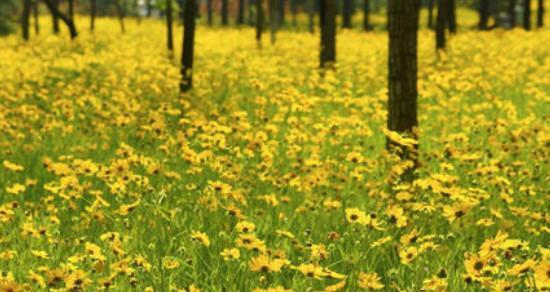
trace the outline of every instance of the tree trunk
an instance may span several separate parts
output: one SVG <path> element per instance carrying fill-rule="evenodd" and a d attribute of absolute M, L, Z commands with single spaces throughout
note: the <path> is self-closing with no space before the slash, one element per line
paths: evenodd
<path fill-rule="evenodd" d="M 365 31 L 369 31 L 372 29 L 370 23 L 369 19 L 370 9 L 370 0 L 364 0 L 363 3 L 363 28 Z"/>
<path fill-rule="evenodd" d="M 93 31 L 95 30 L 95 20 L 97 8 L 97 5 L 96 0 L 91 0 L 91 5 L 90 10 L 91 8 L 90 21 L 90 30 Z"/>
<path fill-rule="evenodd" d="M 457 31 L 456 11 L 456 0 L 448 0 L 448 27 L 449 31 L 451 34 L 455 34 Z"/>
<path fill-rule="evenodd" d="M 342 27 L 345 28 L 352 28 L 352 19 L 351 21 L 352 15 L 352 0 L 345 0 L 343 1 L 342 14 Z"/>
<path fill-rule="evenodd" d="M 182 62 L 181 73 L 180 92 L 185 92 L 189 91 L 192 87 L 192 74 L 194 50 L 195 21 L 196 6 L 196 0 L 185 0 L 185 11 L 184 32 L 183 39 Z"/>
<path fill-rule="evenodd" d="M 124 20 L 125 16 L 125 8 L 123 8 L 120 2 L 120 0 L 115 0 L 115 4 L 117 11 L 120 27 L 122 33 L 126 33 Z"/>
<path fill-rule="evenodd" d="M 38 5 L 38 0 L 34 0 L 32 3 L 32 7 L 34 22 L 34 26 L 35 34 L 38 35 L 39 35 L 40 27 L 39 29 L 39 24 Z"/>
<path fill-rule="evenodd" d="M 68 0 L 68 16 L 74 23 L 74 0 Z"/>
<path fill-rule="evenodd" d="M 537 20 L 537 27 L 542 28 L 544 25 L 544 0 L 538 0 Z"/>
<path fill-rule="evenodd" d="M 207 8 L 207 23 L 210 27 L 213 23 L 213 0 L 207 0 L 207 4 L 206 2 Z"/>
<path fill-rule="evenodd" d="M 489 0 L 480 0 L 479 7 L 479 19 L 478 28 L 481 30 L 486 30 L 488 29 L 489 11 Z"/>
<path fill-rule="evenodd" d="M 279 12 L 277 8 L 278 0 L 268 0 L 269 7 L 270 21 L 270 36 L 271 44 L 275 44 L 276 40 L 276 32 L 278 27 L 279 21 Z"/>
<path fill-rule="evenodd" d="M 261 39 L 263 30 L 264 18 L 264 12 L 262 2 L 263 4 L 263 0 L 256 0 L 256 39 L 258 43 L 259 47 L 261 44 Z"/>
<path fill-rule="evenodd" d="M 56 15 L 58 14 L 50 13 L 52 14 L 52 18 L 53 30 L 54 34 L 58 34 L 60 32 L 59 23 L 59 17 Z M 52 4 L 56 11 L 60 11 L 58 10 L 59 6 L 59 0 L 51 0 L 51 4 Z"/>
<path fill-rule="evenodd" d="M 435 3 L 436 0 L 429 0 L 428 13 L 428 26 L 430 29 L 434 29 L 433 18 L 433 10 Z"/>
<path fill-rule="evenodd" d="M 308 20 L 309 32 L 313 34 L 315 30 L 315 0 L 307 0 L 308 10 Z"/>
<path fill-rule="evenodd" d="M 223 25 L 225 26 L 228 25 L 228 4 L 228 0 L 222 0 L 221 12 L 222 24 Z"/>
<path fill-rule="evenodd" d="M 146 3 L 146 15 L 147 17 L 151 17 L 152 13 L 152 7 L 151 0 L 146 0 L 145 5 Z"/>
<path fill-rule="evenodd" d="M 389 37 L 388 86 L 389 92 L 387 129 L 393 131 L 417 138 L 414 129 L 418 126 L 417 113 L 417 39 L 418 23 L 420 7 L 420 0 L 389 0 L 388 7 L 388 21 Z M 417 157 L 415 151 L 404 149 L 392 142 L 388 139 L 386 144 L 388 149 L 401 148 L 400 154 L 402 159 L 411 160 L 414 162 L 413 168 L 406 171 L 404 179 L 412 179 L 412 172 L 417 165 Z"/>
<path fill-rule="evenodd" d="M 166 15 L 167 35 L 167 47 L 170 52 L 173 52 L 174 48 L 173 39 L 173 24 L 172 26 L 173 21 L 172 4 L 172 0 L 167 0 L 166 7 Z"/>
<path fill-rule="evenodd" d="M 296 27 L 297 25 L 297 0 L 290 0 L 291 7 L 292 21 L 292 26 Z"/>
<path fill-rule="evenodd" d="M 531 0 L 524 0 L 523 5 L 524 3 L 523 16 L 523 26 L 525 30 L 530 30 L 531 28 Z"/>
<path fill-rule="evenodd" d="M 279 11 L 278 20 L 278 26 L 281 26 L 286 24 L 286 0 L 279 0 L 279 3 L 277 3 L 277 7 Z"/>
<path fill-rule="evenodd" d="M 238 11 L 237 20 L 237 24 L 242 25 L 244 24 L 244 15 L 245 5 L 244 0 L 238 0 Z"/>
<path fill-rule="evenodd" d="M 449 0 L 439 0 L 437 9 L 436 32 L 436 50 L 445 49 L 446 43 L 445 32 L 447 25 L 447 18 L 449 14 Z"/>
<path fill-rule="evenodd" d="M 29 33 L 31 6 L 31 0 L 24 0 L 23 2 L 22 17 L 21 19 L 22 23 L 22 35 L 24 40 L 28 41 L 29 39 Z"/>
<path fill-rule="evenodd" d="M 508 7 L 507 12 L 509 19 L 510 28 L 514 28 L 516 25 L 516 14 L 515 12 L 516 0 L 509 0 L 508 3 Z"/>
<path fill-rule="evenodd" d="M 334 69 L 336 60 L 336 0 L 321 0 L 320 11 L 321 34 L 320 55 L 320 68 L 325 69 Z"/>
<path fill-rule="evenodd" d="M 47 6 L 51 13 L 54 18 L 60 19 L 65 23 L 69 30 L 71 39 L 75 39 L 78 35 L 76 27 L 72 19 L 71 19 L 66 15 L 62 13 L 58 10 L 57 3 L 59 3 L 55 0 L 44 0 L 44 2 Z"/>

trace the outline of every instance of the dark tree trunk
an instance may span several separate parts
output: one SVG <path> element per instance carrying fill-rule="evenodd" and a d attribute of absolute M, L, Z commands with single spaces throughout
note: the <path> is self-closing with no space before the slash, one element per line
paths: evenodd
<path fill-rule="evenodd" d="M 58 14 L 50 13 L 52 14 L 52 18 L 53 30 L 54 34 L 58 34 L 60 32 L 59 23 L 59 17 L 56 15 Z M 51 4 L 52 4 L 56 11 L 59 11 L 59 0 L 51 0 Z"/>
<path fill-rule="evenodd" d="M 342 27 L 345 28 L 351 28 L 352 26 L 352 19 L 351 21 L 352 15 L 352 0 L 345 0 L 343 1 L 342 14 Z"/>
<path fill-rule="evenodd" d="M 434 29 L 433 16 L 433 10 L 435 3 L 436 0 L 429 0 L 428 13 L 428 26 L 430 29 Z"/>
<path fill-rule="evenodd" d="M 207 23 L 210 27 L 213 23 L 213 0 L 207 0 L 207 4 L 206 2 L 207 8 Z"/>
<path fill-rule="evenodd" d="M 276 40 L 276 32 L 278 27 L 280 14 L 278 8 L 277 10 L 278 4 L 278 0 L 268 0 L 269 8 L 270 20 L 269 18 L 270 26 L 270 36 L 271 44 L 275 44 Z"/>
<path fill-rule="evenodd" d="M 538 0 L 537 20 L 537 27 L 541 28 L 542 27 L 544 26 L 544 0 Z"/>
<path fill-rule="evenodd" d="M 152 13 L 152 7 L 151 0 L 146 0 L 146 15 L 147 17 L 151 17 Z"/>
<path fill-rule="evenodd" d="M 95 30 L 95 16 L 96 18 L 97 5 L 96 0 L 91 0 L 91 4 L 90 25 L 90 30 L 93 31 Z"/>
<path fill-rule="evenodd" d="M 448 28 L 450 33 L 453 34 L 457 32 L 456 10 L 456 0 L 448 0 Z"/>
<path fill-rule="evenodd" d="M 181 77 L 180 88 L 180 92 L 184 92 L 189 91 L 192 87 L 192 74 L 194 50 L 195 21 L 195 15 L 197 6 L 196 4 L 196 0 L 185 0 L 185 14 L 182 57 Z"/>
<path fill-rule="evenodd" d="M 74 0 L 68 0 L 68 15 L 70 19 L 74 22 Z"/>
<path fill-rule="evenodd" d="M 414 129 L 418 126 L 417 113 L 417 36 L 420 5 L 420 0 L 389 0 L 388 9 L 389 47 L 388 89 L 389 91 L 387 129 L 405 134 L 416 138 Z M 412 179 L 412 172 L 417 164 L 416 152 L 401 148 L 401 158 L 414 161 L 414 168 L 406 171 L 404 179 Z M 392 142 L 388 138 L 387 145 L 388 149 L 400 148 L 400 146 Z"/>
<path fill-rule="evenodd" d="M 510 28 L 514 28 L 516 25 L 516 14 L 515 12 L 516 0 L 509 0 L 508 3 L 508 7 L 507 12 L 509 19 Z"/>
<path fill-rule="evenodd" d="M 173 52 L 174 48 L 173 39 L 173 24 L 172 0 L 167 0 L 166 7 L 166 15 L 167 35 L 167 47 L 170 52 Z"/>
<path fill-rule="evenodd" d="M 325 69 L 333 69 L 336 61 L 336 0 L 321 0 L 320 11 L 321 34 L 320 55 L 320 68 Z"/>
<path fill-rule="evenodd" d="M 488 29 L 489 11 L 489 0 L 480 0 L 479 7 L 479 19 L 478 28 L 481 30 L 486 30 Z"/>
<path fill-rule="evenodd" d="M 369 19 L 370 11 L 370 0 L 363 0 L 363 12 L 364 16 L 363 21 L 363 29 L 366 31 L 372 30 Z"/>
<path fill-rule="evenodd" d="M 228 9 L 229 9 L 228 5 L 228 0 L 222 0 L 221 12 L 222 24 L 223 26 L 228 25 Z"/>
<path fill-rule="evenodd" d="M 439 0 L 437 12 L 436 29 L 436 50 L 445 49 L 446 43 L 445 32 L 448 22 L 447 18 L 449 14 L 449 0 Z"/>
<path fill-rule="evenodd" d="M 35 34 L 38 35 L 39 35 L 40 30 L 38 10 L 38 0 L 34 0 L 32 3 L 32 7 L 34 22 L 34 26 Z"/>
<path fill-rule="evenodd" d="M 315 0 L 307 0 L 308 10 L 308 20 L 309 32 L 313 34 L 315 30 Z"/>
<path fill-rule="evenodd" d="M 125 7 L 122 7 L 122 5 L 120 2 L 120 0 L 115 0 L 115 4 L 117 11 L 120 27 L 122 33 L 126 33 L 124 20 L 125 16 Z"/>
<path fill-rule="evenodd" d="M 244 16 L 245 4 L 244 0 L 238 0 L 238 11 L 237 20 L 237 24 L 242 25 L 244 24 Z"/>
<path fill-rule="evenodd" d="M 297 25 L 297 0 L 290 0 L 292 19 L 292 26 L 296 27 Z"/>
<path fill-rule="evenodd" d="M 65 23 L 69 30 L 71 39 L 75 39 L 78 35 L 76 27 L 72 19 L 71 19 L 66 15 L 62 13 L 59 11 L 57 5 L 56 7 L 57 1 L 55 0 L 44 0 L 44 2 L 47 6 L 53 16 L 54 17 L 60 19 Z"/>
<path fill-rule="evenodd" d="M 262 2 L 263 4 L 263 0 L 256 0 L 256 39 L 259 46 L 261 43 L 261 39 L 263 30 L 264 18 L 264 12 Z"/>
<path fill-rule="evenodd" d="M 530 30 L 531 28 L 531 0 L 524 0 L 523 18 L 523 26 L 525 30 Z"/>
<path fill-rule="evenodd" d="M 21 19 L 22 23 L 22 35 L 24 40 L 29 40 L 29 33 L 31 6 L 32 5 L 31 0 L 24 0 L 23 2 L 22 17 Z"/>
<path fill-rule="evenodd" d="M 277 7 L 279 11 L 279 17 L 278 15 L 279 22 L 278 20 L 278 25 L 284 25 L 286 22 L 286 0 L 279 0 L 278 4 L 277 2 Z"/>

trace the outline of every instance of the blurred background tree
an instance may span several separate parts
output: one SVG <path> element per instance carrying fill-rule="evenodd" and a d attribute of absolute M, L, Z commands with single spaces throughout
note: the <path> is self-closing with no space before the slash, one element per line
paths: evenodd
<path fill-rule="evenodd" d="M 19 18 L 20 12 L 19 14 L 20 9 L 21 1 L 13 0 L 2 0 L 0 3 L 0 35 L 6 35 L 14 32 L 17 26 L 18 16 Z"/>

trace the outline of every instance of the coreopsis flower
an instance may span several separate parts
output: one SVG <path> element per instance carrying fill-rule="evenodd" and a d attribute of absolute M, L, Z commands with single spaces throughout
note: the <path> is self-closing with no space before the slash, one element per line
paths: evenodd
<path fill-rule="evenodd" d="M 310 263 L 308 264 L 300 264 L 297 268 L 298 272 L 299 271 L 306 276 L 310 278 L 321 279 L 327 276 L 328 276 L 328 274 L 321 266 Z"/>
<path fill-rule="evenodd" d="M 247 221 L 241 221 L 237 223 L 235 227 L 238 232 L 241 233 L 247 233 L 254 232 L 256 227 L 254 223 Z"/>
<path fill-rule="evenodd" d="M 534 267 L 534 276 L 535 284 L 538 289 L 550 289 L 550 262 L 547 258 L 547 260 L 544 260 L 538 264 Z"/>
<path fill-rule="evenodd" d="M 210 241 L 208 236 L 206 233 L 197 231 L 193 231 L 192 230 L 191 237 L 194 241 L 198 242 L 206 247 L 209 247 L 210 245 Z"/>
<path fill-rule="evenodd" d="M 378 290 L 382 289 L 386 286 L 385 285 L 381 283 L 381 279 L 379 275 L 375 272 L 371 272 L 367 273 L 361 272 L 358 277 L 358 283 L 359 287 L 366 289 Z"/>
<path fill-rule="evenodd" d="M 164 257 L 162 261 L 164 269 L 169 270 L 175 269 L 181 266 L 181 264 L 179 260 L 175 258 L 171 257 Z"/>
<path fill-rule="evenodd" d="M 224 259 L 224 260 L 228 260 L 239 259 L 240 257 L 240 252 L 238 249 L 234 248 L 229 249 L 225 248 L 220 254 Z"/>
<path fill-rule="evenodd" d="M 263 254 L 258 256 L 251 259 L 249 263 L 250 270 L 254 272 L 260 272 L 267 273 L 280 272 L 285 263 L 285 261 L 278 259 L 272 259 L 268 256 Z"/>
<path fill-rule="evenodd" d="M 88 273 L 80 269 L 76 269 L 78 270 L 73 271 L 68 275 L 66 276 L 64 280 L 66 288 L 70 290 L 70 291 L 83 290 L 93 281 L 88 278 Z"/>

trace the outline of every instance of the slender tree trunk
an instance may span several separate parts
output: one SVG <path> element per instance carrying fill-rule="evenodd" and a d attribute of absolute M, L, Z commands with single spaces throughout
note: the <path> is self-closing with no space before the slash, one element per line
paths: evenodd
<path fill-rule="evenodd" d="M 120 27 L 122 33 L 126 33 L 124 20 L 125 16 L 125 9 L 120 2 L 120 0 L 115 0 L 115 4 L 117 11 Z"/>
<path fill-rule="evenodd" d="M 436 0 L 429 0 L 428 13 L 428 26 L 430 29 L 434 29 L 433 16 L 433 10 L 435 3 Z"/>
<path fill-rule="evenodd" d="M 372 29 L 370 23 L 369 19 L 370 9 L 370 0 L 363 0 L 363 28 L 365 31 L 369 31 Z"/>
<path fill-rule="evenodd" d="M 342 14 L 342 27 L 345 28 L 351 28 L 352 26 L 352 19 L 351 21 L 352 15 L 352 0 L 345 0 L 343 1 Z"/>
<path fill-rule="evenodd" d="M 226 26 L 227 24 L 228 26 L 228 9 L 229 9 L 228 5 L 228 0 L 222 0 L 221 15 L 222 21 L 222 25 Z"/>
<path fill-rule="evenodd" d="M 321 0 L 320 12 L 321 32 L 320 55 L 320 68 L 325 69 L 334 69 L 336 60 L 336 0 Z"/>
<path fill-rule="evenodd" d="M 151 17 L 152 13 L 152 7 L 151 0 L 146 0 L 145 5 L 146 3 L 146 17 Z"/>
<path fill-rule="evenodd" d="M 488 29 L 489 11 L 489 0 L 480 0 L 479 7 L 479 19 L 478 28 L 481 30 L 486 30 Z"/>
<path fill-rule="evenodd" d="M 297 0 L 290 0 L 292 19 L 292 26 L 296 27 L 297 25 Z"/>
<path fill-rule="evenodd" d="M 279 21 L 279 12 L 277 8 L 278 0 L 268 0 L 269 7 L 270 21 L 269 19 L 270 25 L 270 36 L 271 44 L 275 44 L 276 40 L 276 32 L 278 27 Z"/>
<path fill-rule="evenodd" d="M 278 4 L 277 2 L 277 7 L 279 11 L 278 20 L 279 18 L 278 25 L 279 26 L 281 26 L 286 24 L 286 0 L 279 0 Z"/>
<path fill-rule="evenodd" d="M 22 23 L 22 35 L 24 40 L 28 41 L 29 39 L 29 33 L 31 6 L 31 0 L 24 0 L 23 2 L 22 17 L 21 19 Z"/>
<path fill-rule="evenodd" d="M 523 26 L 525 30 L 530 30 L 531 28 L 531 0 L 524 0 L 523 5 L 524 3 L 523 16 Z"/>
<path fill-rule="evenodd" d="M 195 20 L 196 6 L 197 8 L 196 0 L 185 0 L 185 16 L 184 31 L 183 40 L 182 61 L 181 74 L 182 78 L 180 84 L 180 92 L 185 92 L 189 91 L 192 87 L 192 73 L 194 53 Z"/>
<path fill-rule="evenodd" d="M 58 34 L 60 32 L 59 23 L 59 18 L 57 15 L 57 14 L 52 13 L 52 18 L 53 30 L 54 34 Z M 52 4 L 56 11 L 58 11 L 59 5 L 59 0 L 51 0 L 51 4 Z"/>
<path fill-rule="evenodd" d="M 308 10 L 308 20 L 309 32 L 313 34 L 315 30 L 315 0 L 307 0 Z"/>
<path fill-rule="evenodd" d="M 167 0 L 166 5 L 166 15 L 167 35 L 167 47 L 170 52 L 173 52 L 174 48 L 173 39 L 173 25 L 172 0 Z"/>
<path fill-rule="evenodd" d="M 38 0 L 34 0 L 32 3 L 32 7 L 34 22 L 34 26 L 35 34 L 38 35 L 39 35 L 40 29 L 39 21 Z"/>
<path fill-rule="evenodd" d="M 509 0 L 508 2 L 508 6 L 507 13 L 509 18 L 510 28 L 514 28 L 516 25 L 516 14 L 515 12 L 516 0 Z"/>
<path fill-rule="evenodd" d="M 90 10 L 91 8 L 90 21 L 90 30 L 93 31 L 95 30 L 95 21 L 97 9 L 97 5 L 96 0 L 91 0 L 91 5 Z"/>
<path fill-rule="evenodd" d="M 74 22 L 74 0 L 68 0 L 68 15 L 70 19 Z"/>
<path fill-rule="evenodd" d="M 542 28 L 544 25 L 544 0 L 538 0 L 537 20 L 537 27 Z"/>
<path fill-rule="evenodd" d="M 238 0 L 238 11 L 237 20 L 237 24 L 242 25 L 244 24 L 244 16 L 245 4 L 244 0 Z"/>
<path fill-rule="evenodd" d="M 456 0 L 448 0 L 448 9 L 447 7 L 448 13 L 448 27 L 449 31 L 451 34 L 455 34 L 457 31 L 456 11 Z"/>
<path fill-rule="evenodd" d="M 264 18 L 264 12 L 262 2 L 263 4 L 263 0 L 256 0 L 256 39 L 259 47 L 261 44 L 261 39 L 263 30 Z"/>
<path fill-rule="evenodd" d="M 78 35 L 78 33 L 75 25 L 72 19 L 71 19 L 66 15 L 62 13 L 58 10 L 57 3 L 59 3 L 55 0 L 43 0 L 44 2 L 47 6 L 53 16 L 54 17 L 60 19 L 65 23 L 69 30 L 71 39 L 75 39 Z"/>
<path fill-rule="evenodd" d="M 207 4 L 206 2 L 207 8 L 207 23 L 210 27 L 213 23 L 213 0 L 207 0 Z"/>
<path fill-rule="evenodd" d="M 439 0 L 437 12 L 436 29 L 436 50 L 445 49 L 446 44 L 445 31 L 448 23 L 447 18 L 449 14 L 449 0 Z"/>
<path fill-rule="evenodd" d="M 388 105 L 388 112 L 387 129 L 417 138 L 414 129 L 418 126 L 417 111 L 417 99 L 418 95 L 417 86 L 417 39 L 418 23 L 420 7 L 420 0 L 388 0 L 388 11 L 389 47 L 388 90 L 389 94 Z M 403 179 L 412 180 L 413 177 L 412 172 L 417 164 L 417 157 L 415 151 L 410 151 L 392 142 L 388 139 L 386 144 L 389 149 L 400 148 L 400 152 L 402 159 L 411 160 L 414 162 L 414 167 L 406 171 Z"/>

